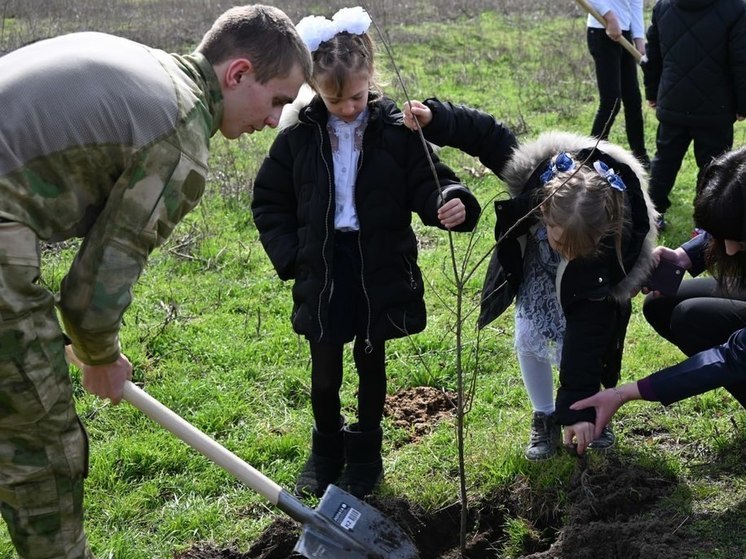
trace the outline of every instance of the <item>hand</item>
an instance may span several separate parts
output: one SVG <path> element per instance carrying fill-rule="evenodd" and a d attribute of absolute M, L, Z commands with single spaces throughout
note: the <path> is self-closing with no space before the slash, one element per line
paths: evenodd
<path fill-rule="evenodd" d="M 613 11 L 609 11 L 602 15 L 606 21 L 606 33 L 609 38 L 615 41 L 619 41 L 622 36 L 622 32 L 620 24 L 618 19 L 616 15 Z"/>
<path fill-rule="evenodd" d="M 634 45 L 637 51 L 644 57 L 646 54 L 645 44 L 645 40 L 642 38 L 635 38 L 634 41 Z"/>
<path fill-rule="evenodd" d="M 466 209 L 463 203 L 460 199 L 456 198 L 447 202 L 440 207 L 438 211 L 438 218 L 441 224 L 447 229 L 451 229 L 463 223 L 466 218 Z"/>
<path fill-rule="evenodd" d="M 418 122 L 420 128 L 426 127 L 432 120 L 432 111 L 425 105 L 419 101 L 413 100 L 413 101 L 405 103 L 403 111 L 404 115 L 404 125 L 414 131 L 418 130 Z"/>
<path fill-rule="evenodd" d="M 77 356 L 74 352 L 70 343 L 65 346 L 65 358 L 68 364 L 72 364 L 82 371 L 84 364 Z"/>
<path fill-rule="evenodd" d="M 123 396 L 123 388 L 126 380 L 131 380 L 132 376 L 132 366 L 130 362 L 124 355 L 120 355 L 118 359 L 113 363 L 102 365 L 90 365 L 82 364 L 82 383 L 85 389 L 101 398 L 109 398 L 113 404 L 118 404 L 121 400 Z"/>
<path fill-rule="evenodd" d="M 641 398 L 637 383 L 633 382 L 621 386 L 608 389 L 599 392 L 594 395 L 574 403 L 570 407 L 571 410 L 578 411 L 590 408 L 594 408 L 596 413 L 595 427 L 592 438 L 588 442 L 592 441 L 600 436 L 604 426 L 608 424 L 613 416 L 624 403 Z M 587 443 L 582 449 L 578 441 L 578 454 L 582 454 Z M 565 432 L 566 434 L 568 429 L 566 426 Z"/>
<path fill-rule="evenodd" d="M 663 246 L 659 246 L 652 250 L 651 256 L 656 266 L 658 265 L 661 259 L 664 259 L 672 262 L 678 266 L 688 270 L 692 268 L 692 262 L 685 250 L 680 247 L 673 249 Z"/>
<path fill-rule="evenodd" d="M 578 422 L 578 423 L 564 427 L 563 432 L 563 442 L 565 446 L 575 446 L 578 455 L 582 455 L 589 444 L 596 438 L 595 433 L 595 427 L 593 423 L 587 422 Z M 600 432 L 604 424 L 601 424 Z"/>
<path fill-rule="evenodd" d="M 655 269 L 660 263 L 661 259 L 669 261 L 684 269 L 691 269 L 692 265 L 691 259 L 683 248 L 671 249 L 664 246 L 657 246 L 651 253 L 651 259 Z M 648 288 L 643 286 L 642 291 L 645 295 L 652 291 Z"/>

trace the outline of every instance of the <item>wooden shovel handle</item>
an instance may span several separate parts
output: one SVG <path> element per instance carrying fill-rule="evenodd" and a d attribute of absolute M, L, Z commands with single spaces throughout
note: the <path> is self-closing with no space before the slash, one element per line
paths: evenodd
<path fill-rule="evenodd" d="M 131 404 L 177 437 L 246 484 L 275 505 L 277 505 L 283 490 L 280 486 L 268 478 L 171 410 L 131 382 L 125 381 L 123 397 Z"/>
<path fill-rule="evenodd" d="M 602 15 L 586 0 L 576 0 L 577 3 L 588 13 L 606 28 L 607 27 L 607 23 L 603 15 Z M 627 40 L 623 35 L 619 40 L 619 42 L 635 59 L 638 64 L 642 61 L 642 54 L 636 49 L 634 45 Z"/>

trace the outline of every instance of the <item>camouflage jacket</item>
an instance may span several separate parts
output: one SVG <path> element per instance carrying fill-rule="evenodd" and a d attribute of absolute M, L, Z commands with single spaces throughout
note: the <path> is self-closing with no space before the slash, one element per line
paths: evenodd
<path fill-rule="evenodd" d="M 76 33 L 34 43 L 1 57 L 0 65 L 0 218 L 29 225 L 41 240 L 57 241 L 80 236 L 85 239 L 61 286 L 58 305 L 66 331 L 73 340 L 76 353 L 86 364 L 110 363 L 118 357 L 121 317 L 131 301 L 131 288 L 141 272 L 150 252 L 168 237 L 176 223 L 200 201 L 206 179 L 210 139 L 222 121 L 223 101 L 218 79 L 208 61 L 199 53 L 183 56 L 174 55 L 108 34 Z"/>

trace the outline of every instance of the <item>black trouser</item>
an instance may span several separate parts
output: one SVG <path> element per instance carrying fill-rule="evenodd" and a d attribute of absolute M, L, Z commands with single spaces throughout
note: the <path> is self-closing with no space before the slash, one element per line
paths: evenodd
<path fill-rule="evenodd" d="M 341 408 L 339 393 L 343 377 L 343 350 L 346 343 L 354 339 L 353 356 L 359 378 L 358 399 L 358 431 L 369 431 L 378 429 L 382 419 L 386 393 L 385 342 L 369 343 L 367 339 L 368 305 L 361 280 L 362 264 L 359 249 L 358 232 L 334 232 L 333 287 L 330 303 L 328 330 L 323 343 L 310 342 L 312 365 L 312 381 L 311 398 L 316 428 L 323 433 L 338 431 Z"/>
<path fill-rule="evenodd" d="M 649 190 L 652 201 L 659 212 L 665 212 L 671 205 L 668 195 L 673 188 L 684 157 L 691 143 L 693 142 L 694 154 L 699 171 L 697 179 L 706 165 L 710 163 L 712 159 L 730 150 L 733 142 L 733 126 L 690 127 L 661 121 L 658 125 L 656 140 L 656 153 L 652 162 L 650 175 Z M 693 194 L 695 185 L 691 185 Z"/>
<path fill-rule="evenodd" d="M 713 277 L 689 279 L 682 282 L 676 295 L 672 297 L 647 295 L 643 304 L 643 315 L 656 332 L 675 345 L 688 356 L 724 343 L 736 331 L 746 327 L 746 293 L 727 296 L 723 294 Z"/>
<path fill-rule="evenodd" d="M 608 37 L 604 29 L 587 28 L 587 44 L 595 64 L 595 70 L 599 95 L 599 106 L 592 125 L 591 136 L 607 140 L 609 131 L 620 108 L 620 101 L 624 108 L 625 125 L 629 147 L 636 157 L 647 156 L 644 137 L 644 127 L 642 111 L 642 98 L 638 78 L 638 66 L 633 56 L 624 49 L 619 42 L 614 41 Z M 631 32 L 625 31 L 622 36 L 631 41 Z"/>
<path fill-rule="evenodd" d="M 316 428 L 323 433 L 331 433 L 338 430 L 341 407 L 339 392 L 342 384 L 343 372 L 343 344 L 310 343 L 312 363 L 312 380 L 311 399 Z M 370 431 L 378 428 L 382 419 L 386 395 L 385 344 L 382 342 L 371 349 L 359 336 L 354 343 L 353 355 L 359 377 L 358 400 L 358 431 Z"/>
<path fill-rule="evenodd" d="M 727 296 L 718 288 L 716 280 L 708 277 L 684 280 L 676 295 L 671 297 L 647 295 L 643 304 L 643 315 L 657 333 L 675 345 L 688 356 L 725 343 L 734 332 L 746 327 L 746 293 L 731 294 Z M 732 385 L 728 389 L 741 404 L 746 406 L 746 385 Z"/>

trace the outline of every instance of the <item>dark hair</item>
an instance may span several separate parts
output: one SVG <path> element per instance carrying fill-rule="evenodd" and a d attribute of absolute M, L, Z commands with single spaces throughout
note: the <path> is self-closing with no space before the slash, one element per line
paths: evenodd
<path fill-rule="evenodd" d="M 727 291 L 746 289 L 746 254 L 742 251 L 732 256 L 726 254 L 724 240 L 746 242 L 746 146 L 740 148 L 726 153 L 713 160 L 701 173 L 694 203 L 694 220 L 696 225 L 708 232 L 711 236 L 705 253 L 707 266 L 723 288 Z"/>
<path fill-rule="evenodd" d="M 257 81 L 263 84 L 274 78 L 286 78 L 297 64 L 300 67 L 307 82 L 311 79 L 312 65 L 310 54 L 291 21 L 283 11 L 275 7 L 256 4 L 231 8 L 222 14 L 204 36 L 196 50 L 204 55 L 213 67 L 231 58 L 248 58 L 253 64 Z"/>
<path fill-rule="evenodd" d="M 322 42 L 312 54 L 313 62 L 313 75 L 310 84 L 318 91 L 319 87 L 328 86 L 333 89 L 337 95 L 341 95 L 347 80 L 352 75 L 363 71 L 368 72 L 371 84 L 371 89 L 380 93 L 381 89 L 376 80 L 376 72 L 374 62 L 374 53 L 375 47 L 372 39 L 367 32 L 359 35 L 347 32 L 340 32 L 333 36 L 330 40 Z"/>

